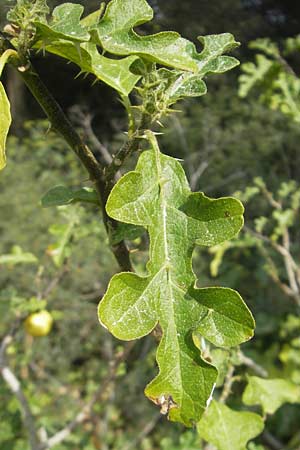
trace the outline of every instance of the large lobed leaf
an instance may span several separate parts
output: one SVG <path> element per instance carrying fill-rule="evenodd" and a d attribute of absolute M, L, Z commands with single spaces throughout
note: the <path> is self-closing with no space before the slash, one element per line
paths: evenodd
<path fill-rule="evenodd" d="M 71 3 L 66 3 L 55 8 L 50 23 L 36 22 L 36 47 L 61 56 L 68 59 L 78 65 L 83 72 L 89 72 L 123 94 L 128 95 L 136 84 L 140 77 L 130 72 L 130 66 L 139 56 L 148 60 L 183 71 L 171 74 L 174 80 L 168 94 L 173 103 L 183 96 L 199 96 L 206 92 L 206 87 L 202 79 L 206 73 L 212 72 L 219 73 L 229 70 L 238 64 L 237 59 L 222 54 L 239 45 L 229 33 L 198 38 L 204 46 L 202 52 L 198 53 L 194 44 L 174 32 L 164 32 L 152 35 L 139 36 L 133 28 L 152 19 L 154 12 L 145 0 L 112 0 L 107 6 L 104 16 L 99 20 L 100 11 L 96 11 L 86 18 L 81 19 L 84 10 L 83 6 Z M 126 57 L 121 59 L 114 59 L 102 55 L 98 52 L 97 45 L 101 46 L 104 50 L 114 55 Z"/>
<path fill-rule="evenodd" d="M 161 154 L 152 136 L 152 148 L 141 155 L 135 170 L 121 178 L 110 194 L 107 204 L 107 212 L 114 219 L 146 228 L 150 237 L 150 259 L 147 266 L 149 276 L 141 277 L 132 273 L 122 273 L 114 276 L 99 307 L 99 319 L 118 339 L 129 340 L 139 338 L 148 334 L 159 324 L 163 333 L 157 352 L 159 374 L 146 388 L 145 393 L 154 402 L 162 407 L 162 411 L 169 414 L 171 420 L 180 421 L 189 426 L 201 417 L 217 377 L 217 370 L 201 358 L 200 352 L 193 343 L 192 334 L 196 330 L 216 346 L 236 346 L 253 335 L 254 322 L 250 312 L 237 292 L 224 288 L 195 288 L 195 276 L 192 269 L 192 253 L 195 245 L 213 245 L 233 237 L 243 225 L 243 208 L 240 202 L 232 198 L 210 199 L 200 193 L 191 193 L 182 167 L 175 159 Z"/>
<path fill-rule="evenodd" d="M 36 22 L 36 47 L 67 59 L 73 62 L 79 66 L 82 72 L 88 72 L 123 94 L 128 95 L 136 84 L 140 77 L 133 74 L 129 71 L 131 64 L 138 58 L 134 56 L 117 60 L 105 57 L 98 52 L 96 44 L 90 42 L 90 34 L 84 20 L 80 20 L 84 10 L 84 6 L 70 3 L 66 3 L 55 8 L 53 12 L 52 18 L 48 24 L 41 22 Z"/>
<path fill-rule="evenodd" d="M 215 401 L 212 402 L 200 421 L 197 426 L 198 432 L 201 437 L 210 443 L 216 446 L 218 450 L 246 450 L 247 441 L 254 438 L 262 432 L 264 427 L 263 419 L 257 414 L 250 412 L 235 411 L 223 404 Z"/>
<path fill-rule="evenodd" d="M 172 32 L 163 32 L 152 35 L 138 35 L 133 28 L 149 21 L 153 18 L 153 10 L 145 0 L 112 0 L 108 5 L 103 18 L 94 29 L 97 43 L 101 44 L 105 50 L 118 55 L 124 55 L 137 54 L 164 65 L 188 71 L 197 72 L 206 65 L 212 54 L 219 57 L 220 47 L 220 43 L 224 51 L 230 50 L 238 45 L 230 34 L 219 35 L 224 37 L 216 41 L 215 36 L 207 37 L 204 43 L 204 49 L 201 54 L 198 54 L 194 44 L 183 38 L 178 33 Z M 229 64 L 229 61 L 233 62 L 234 58 L 224 57 L 224 59 L 215 60 L 212 66 L 213 71 L 223 71 L 222 66 Z M 228 36 L 232 37 L 228 41 Z"/>

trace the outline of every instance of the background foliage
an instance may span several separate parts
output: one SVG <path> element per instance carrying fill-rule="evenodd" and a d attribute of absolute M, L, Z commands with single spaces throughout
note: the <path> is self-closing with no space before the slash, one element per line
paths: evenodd
<path fill-rule="evenodd" d="M 212 354 L 220 372 L 218 387 L 222 385 L 230 366 L 234 366 L 235 383 L 231 386 L 227 404 L 237 410 L 250 409 L 267 415 L 266 431 L 248 446 L 249 450 L 285 448 L 295 450 L 300 446 L 300 410 L 294 386 L 300 386 L 299 303 L 283 287 L 290 284 L 284 260 L 271 243 L 280 243 L 285 229 L 289 230 L 291 255 L 299 262 L 299 243 L 299 126 L 293 118 L 258 101 L 258 96 L 265 92 L 263 84 L 244 100 L 237 96 L 237 75 L 233 73 L 210 80 L 209 93 L 199 101 L 192 100 L 181 105 L 182 112 L 169 120 L 162 140 L 164 152 L 183 159 L 193 190 L 203 190 L 211 196 L 230 195 L 236 192 L 246 204 L 246 232 L 227 248 L 215 248 L 212 253 L 198 250 L 194 259 L 194 270 L 200 277 L 199 285 L 224 285 L 237 289 L 247 301 L 256 318 L 257 326 L 255 338 L 243 348 L 243 354 L 213 350 Z M 23 264 L 0 259 L 0 334 L 4 335 L 13 319 L 25 317 L 42 298 L 55 319 L 54 329 L 47 338 L 33 339 L 24 333 L 21 323 L 17 339 L 9 349 L 9 357 L 31 401 L 40 426 L 53 433 L 70 420 L 107 377 L 115 353 L 121 350 L 121 344 L 98 327 L 95 311 L 99 298 L 117 267 L 105 243 L 105 234 L 100 225 L 101 219 L 93 205 L 44 209 L 39 201 L 51 186 L 62 183 L 76 188 L 86 183 L 86 175 L 60 139 L 48 131 L 38 107 L 8 69 L 5 81 L 12 101 L 15 124 L 7 149 L 11 163 L 0 176 L 1 236 L 0 257 L 23 255 Z M 190 450 L 204 448 L 209 437 L 203 432 L 187 431 L 160 418 L 153 406 L 141 396 L 142 389 L 152 376 L 155 357 L 155 337 L 149 336 L 133 348 L 125 362 L 121 362 L 116 377 L 104 390 L 94 409 L 93 419 L 77 429 L 58 449 L 143 449 Z M 177 29 L 187 36 L 228 31 L 243 43 L 237 54 L 244 61 L 254 58 L 245 44 L 256 37 L 270 37 L 284 49 L 284 38 L 299 32 L 300 11 L 296 2 L 264 1 L 258 2 L 231 0 L 230 4 L 218 1 L 161 2 L 151 1 L 159 19 L 155 25 L 147 25 L 150 32 L 168 28 Z M 98 83 L 91 89 L 91 79 L 74 79 L 77 71 L 74 65 L 65 66 L 53 56 L 38 56 L 35 61 L 38 69 L 83 134 L 90 140 L 97 136 L 114 151 L 122 141 L 126 120 L 113 92 Z M 7 406 L 0 411 L 0 444 L 4 450 L 27 449 L 18 406 L 1 380 L 0 387 L 1 404 Z M 265 399 L 260 407 L 256 402 L 262 395 L 256 378 L 267 373 L 271 379 L 283 378 L 287 384 L 264 387 Z M 136 238 L 133 256 L 142 271 L 147 258 L 145 238 Z M 299 62 L 297 52 L 286 57 L 296 74 Z M 266 192 L 283 205 L 279 215 Z M 11 2 L 7 1 L 1 10 L 2 21 Z M 99 2 L 88 1 L 87 8 L 93 10 Z M 219 428 L 215 433 L 225 446 Z M 83 122 L 89 111 L 91 121 Z M 48 2 L 51 7 L 61 2 Z M 280 409 L 275 409 L 277 396 Z"/>

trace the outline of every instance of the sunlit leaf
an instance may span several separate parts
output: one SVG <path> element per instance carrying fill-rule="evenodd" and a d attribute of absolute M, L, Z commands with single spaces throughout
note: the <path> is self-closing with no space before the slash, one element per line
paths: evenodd
<path fill-rule="evenodd" d="M 84 10 L 84 6 L 71 3 L 65 3 L 53 9 L 52 20 L 47 24 L 43 22 L 35 22 L 37 37 L 45 43 L 60 39 L 83 42 L 84 41 L 89 41 L 90 35 L 86 28 L 79 22 Z"/>
<path fill-rule="evenodd" d="M 192 251 L 195 245 L 214 245 L 234 236 L 243 224 L 243 208 L 240 202 L 232 198 L 213 200 L 200 193 L 191 193 L 183 170 L 178 161 L 160 153 L 154 138 L 150 137 L 153 147 L 141 155 L 135 171 L 124 175 L 113 189 L 107 203 L 107 212 L 114 219 L 146 228 L 150 237 L 150 259 L 147 266 L 148 276 L 143 278 L 133 273 L 122 273 L 114 276 L 99 307 L 99 319 L 118 339 L 129 340 L 147 335 L 159 322 L 163 335 L 156 354 L 160 371 L 158 375 L 146 388 L 146 395 L 166 412 L 171 420 L 180 421 L 189 426 L 199 419 L 205 408 L 217 376 L 216 370 L 202 359 L 192 339 L 192 331 L 196 330 L 217 346 L 234 346 L 250 338 L 253 334 L 254 320 L 238 293 L 230 289 L 220 288 L 196 289 L 191 263 Z"/>
<path fill-rule="evenodd" d="M 300 387 L 287 380 L 281 379 L 265 379 L 253 376 L 248 378 L 248 383 L 243 395 L 243 402 L 247 405 L 261 405 L 265 413 L 272 414 L 284 403 L 300 403 Z"/>
<path fill-rule="evenodd" d="M 246 450 L 246 446 L 248 441 L 254 438 L 262 432 L 264 427 L 263 419 L 257 414 L 250 412 L 235 411 L 223 404 L 213 400 L 209 407 L 198 424 L 197 429 L 200 436 L 208 442 L 214 445 L 219 450 Z"/>
<path fill-rule="evenodd" d="M 10 104 L 4 88 L 4 87 L 0 81 L 0 171 L 4 168 L 6 164 L 6 156 L 5 151 L 7 135 L 10 127 L 11 121 Z"/>
<path fill-rule="evenodd" d="M 104 15 L 100 22 L 94 29 L 94 35 L 105 50 L 118 55 L 125 55 L 138 54 L 152 61 L 168 66 L 188 71 L 197 72 L 201 71 L 208 72 L 222 72 L 228 69 L 229 66 L 236 65 L 236 59 L 228 57 L 220 58 L 220 47 L 229 50 L 239 45 L 234 40 L 232 36 L 230 42 L 228 42 L 228 34 L 220 35 L 224 38 L 216 38 L 216 34 L 210 37 L 200 38 L 204 46 L 203 51 L 199 54 L 196 49 L 195 45 L 191 42 L 181 37 L 178 33 L 172 32 L 163 32 L 152 35 L 145 35 L 141 36 L 134 31 L 134 27 L 150 21 L 153 17 L 153 10 L 145 0 L 112 0 L 108 5 Z"/>

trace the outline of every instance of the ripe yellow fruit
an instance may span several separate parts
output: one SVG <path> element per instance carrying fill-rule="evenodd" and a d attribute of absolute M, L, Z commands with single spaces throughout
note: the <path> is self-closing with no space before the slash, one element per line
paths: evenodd
<path fill-rule="evenodd" d="M 46 309 L 38 312 L 30 314 L 25 321 L 25 329 L 27 333 L 34 337 L 40 337 L 45 336 L 49 334 L 52 328 L 53 323 L 53 319 L 50 313 Z"/>

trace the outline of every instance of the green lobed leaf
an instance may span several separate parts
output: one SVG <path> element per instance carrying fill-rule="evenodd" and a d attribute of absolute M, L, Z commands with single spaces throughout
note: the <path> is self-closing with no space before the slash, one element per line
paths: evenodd
<path fill-rule="evenodd" d="M 243 402 L 247 405 L 262 405 L 264 413 L 273 414 L 283 403 L 300 403 L 300 387 L 287 380 L 281 379 L 264 379 L 253 376 L 248 378 L 248 383 L 243 395 Z"/>
<path fill-rule="evenodd" d="M 274 68 L 274 62 L 268 58 L 261 54 L 257 54 L 256 57 L 256 64 L 252 63 L 246 63 L 241 66 L 243 73 L 239 78 L 239 95 L 242 97 L 246 97 L 250 91 L 257 84 L 263 82 L 268 75 Z"/>
<path fill-rule="evenodd" d="M 90 35 L 88 31 L 80 22 L 81 17 L 85 8 L 81 5 L 70 3 L 65 3 L 58 6 L 53 10 L 52 16 L 52 20 L 47 24 L 43 22 L 35 22 L 37 38 L 42 40 L 45 44 L 52 41 L 61 39 L 81 42 L 90 40 Z"/>
<path fill-rule="evenodd" d="M 64 57 L 79 65 L 82 71 L 89 72 L 127 96 L 141 77 L 130 73 L 130 66 L 137 58 L 132 55 L 138 55 L 152 61 L 189 72 L 185 73 L 171 73 L 172 82 L 166 95 L 170 98 L 169 104 L 175 103 L 178 99 L 188 96 L 194 97 L 206 94 L 206 86 L 202 79 L 208 72 L 221 73 L 227 71 L 239 64 L 235 58 L 223 56 L 223 53 L 232 49 L 239 45 L 229 33 L 207 36 L 198 38 L 204 46 L 202 52 L 198 54 L 194 44 L 173 32 L 164 32 L 153 35 L 139 36 L 133 31 L 133 27 L 151 20 L 154 12 L 145 0 L 112 0 L 107 6 L 104 16 L 100 21 L 101 8 L 80 21 L 83 10 L 81 5 L 66 3 L 55 8 L 50 23 L 36 22 L 36 47 Z M 117 55 L 130 57 L 119 60 L 107 58 L 99 54 L 97 45 L 101 45 L 105 50 Z M 89 42 L 91 37 L 94 43 Z"/>
<path fill-rule="evenodd" d="M 189 426 L 199 419 L 205 408 L 217 377 L 216 369 L 202 359 L 192 339 L 192 331 L 197 331 L 217 346 L 234 346 L 250 338 L 253 334 L 254 322 L 250 312 L 237 292 L 223 288 L 196 289 L 191 259 L 194 245 L 214 245 L 232 237 L 239 231 L 243 223 L 243 208 L 240 202 L 232 198 L 212 200 L 199 193 L 191 193 L 183 170 L 178 161 L 160 153 L 154 137 L 149 135 L 153 147 L 141 155 L 135 171 L 129 173 L 120 179 L 110 194 L 106 208 L 109 215 L 114 219 L 146 228 L 150 237 L 150 259 L 147 266 L 149 276 L 141 277 L 132 273 L 123 273 L 113 276 L 106 293 L 99 306 L 99 319 L 118 339 L 129 340 L 148 335 L 158 323 L 164 333 L 157 351 L 159 374 L 146 388 L 145 393 L 154 402 L 162 407 L 162 411 L 167 412 L 171 420 L 180 421 Z"/>
<path fill-rule="evenodd" d="M 141 36 L 134 31 L 134 27 L 150 21 L 153 17 L 153 10 L 145 0 L 112 0 L 108 5 L 103 17 L 94 29 L 94 39 L 96 36 L 96 42 L 103 46 L 105 50 L 117 55 L 128 55 L 135 54 L 140 55 L 152 61 L 175 68 L 194 72 L 198 72 L 203 70 L 203 74 L 211 71 L 220 73 L 237 64 L 235 58 L 225 57 L 220 57 L 220 49 L 230 50 L 238 45 L 232 36 L 226 33 L 220 37 L 214 35 L 199 39 L 204 44 L 204 48 L 201 54 L 197 53 L 195 45 L 191 42 L 181 37 L 178 33 L 172 32 L 162 32 L 157 34 Z M 213 59 L 210 57 L 214 55 Z M 231 36 L 230 40 L 227 39 Z"/>
<path fill-rule="evenodd" d="M 59 185 L 52 188 L 42 197 L 41 201 L 42 207 L 49 207 L 66 205 L 77 202 L 81 202 L 92 203 L 98 205 L 99 203 L 98 197 L 96 191 L 91 188 L 84 187 L 80 189 L 73 190 L 65 186 Z"/>
<path fill-rule="evenodd" d="M 54 41 L 54 42 L 43 47 L 43 44 L 39 42 L 38 46 L 51 53 L 65 58 L 79 66 L 82 72 L 90 73 L 96 76 L 99 80 L 103 81 L 110 86 L 125 95 L 128 95 L 133 89 L 140 77 L 131 73 L 130 71 L 130 67 L 137 58 L 136 56 L 131 56 L 119 60 L 107 58 L 107 57 L 100 55 L 95 44 L 91 43 L 76 44 L 72 42 L 64 41 Z"/>
<path fill-rule="evenodd" d="M 213 400 L 197 426 L 198 433 L 203 439 L 217 447 L 218 450 L 246 450 L 246 445 L 249 440 L 254 438 L 262 432 L 264 428 L 264 423 L 262 417 L 257 414 L 250 412 L 245 412 L 235 411 L 223 404 Z"/>
<path fill-rule="evenodd" d="M 150 21 L 153 17 L 153 10 L 145 0 L 112 0 L 107 6 L 105 13 L 102 19 L 94 30 L 94 38 L 105 50 L 117 55 L 123 55 L 138 54 L 165 65 L 182 69 L 196 71 L 197 69 L 194 59 L 196 52 L 194 44 L 185 39 L 181 38 L 179 34 L 174 32 L 163 32 L 153 35 L 139 36 L 132 28 Z"/>
<path fill-rule="evenodd" d="M 207 92 L 207 88 L 203 79 L 209 72 L 220 73 L 229 70 L 240 63 L 234 58 L 222 55 L 223 53 L 238 45 L 233 36 L 228 33 L 217 35 L 212 35 L 199 38 L 203 44 L 203 50 L 201 54 L 197 55 L 197 71 L 193 72 L 181 71 L 177 69 L 172 70 L 165 68 L 158 69 L 155 73 L 155 77 L 152 84 L 156 87 L 151 86 L 150 92 L 146 92 L 146 96 L 149 101 L 152 95 L 152 103 L 150 100 L 150 109 L 152 108 L 151 103 L 158 105 L 158 118 L 168 110 L 170 106 L 185 97 L 198 97 L 203 95 Z M 145 70 L 139 60 L 131 66 L 131 70 L 137 73 L 143 73 Z M 147 90 L 147 83 L 144 88 Z"/>

